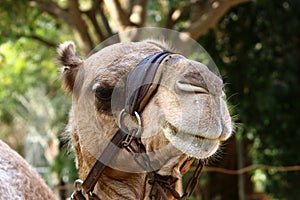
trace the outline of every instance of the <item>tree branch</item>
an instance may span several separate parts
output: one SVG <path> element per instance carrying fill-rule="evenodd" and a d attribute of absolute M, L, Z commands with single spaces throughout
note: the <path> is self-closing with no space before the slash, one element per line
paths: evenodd
<path fill-rule="evenodd" d="M 146 12 L 147 0 L 134 0 L 132 6 L 131 12 L 129 16 L 129 21 L 141 27 L 144 25 L 146 16 Z"/>
<path fill-rule="evenodd" d="M 125 2 L 127 6 L 126 9 L 128 18 L 129 18 L 132 12 L 135 0 L 126 0 Z"/>
<path fill-rule="evenodd" d="M 168 28 L 173 28 L 174 25 L 179 21 L 188 13 L 191 8 L 195 6 L 198 2 L 196 1 L 193 1 L 189 2 L 185 5 L 180 8 L 177 9 L 173 7 L 169 8 L 169 12 L 168 13 L 166 22 L 165 27 Z"/>
<path fill-rule="evenodd" d="M 103 41 L 105 38 L 105 37 L 97 20 L 96 14 L 97 14 L 98 7 L 100 7 L 101 1 L 102 0 L 94 0 L 91 9 L 85 12 L 84 12 L 88 17 L 92 23 L 92 24 L 94 28 L 99 41 Z"/>
<path fill-rule="evenodd" d="M 131 25 L 131 24 L 126 14 L 122 8 L 119 1 L 117 0 L 104 0 L 105 4 L 106 4 L 107 8 L 111 14 L 112 18 L 115 22 L 116 24 L 119 28 L 119 30 L 125 30 L 125 28 Z"/>
<path fill-rule="evenodd" d="M 57 46 L 57 44 L 48 40 L 45 40 L 47 39 L 41 37 L 41 36 L 34 34 L 17 34 L 16 37 L 17 39 L 22 37 L 32 39 L 37 41 L 41 43 L 46 46 L 53 48 L 56 48 Z"/>
<path fill-rule="evenodd" d="M 69 0 L 69 11 L 71 16 L 72 21 L 71 26 L 73 30 L 74 34 L 75 37 L 82 50 L 87 54 L 94 48 L 92 40 L 88 31 L 88 27 L 86 23 L 82 18 L 80 9 L 79 8 L 79 4 L 78 0 Z"/>
<path fill-rule="evenodd" d="M 54 2 L 51 0 L 47 1 L 37 0 L 31 0 L 29 4 L 30 5 L 33 7 L 33 6 L 38 5 L 40 9 L 52 16 L 56 18 L 62 19 L 63 21 L 69 25 L 73 24 L 72 23 L 72 22 L 67 11 L 68 10 L 66 10 L 62 8 Z"/>
<path fill-rule="evenodd" d="M 169 12 L 168 12 L 166 21 L 165 26 L 165 28 L 169 28 L 169 29 L 173 28 L 173 27 L 175 23 L 172 17 L 174 13 L 176 10 L 175 8 L 171 7 L 170 9 L 169 7 Z"/>
<path fill-rule="evenodd" d="M 188 26 L 181 32 L 183 32 L 189 35 L 194 39 L 196 39 L 209 30 L 209 29 L 214 27 L 220 19 L 221 18 L 226 14 L 229 9 L 233 7 L 242 3 L 249 2 L 252 0 L 213 0 L 207 3 L 210 5 L 205 7 L 202 12 L 197 12 L 196 16 L 194 16 L 187 22 Z M 193 19 L 197 19 L 197 21 L 191 20 Z"/>
<path fill-rule="evenodd" d="M 43 38 L 37 35 L 33 35 L 35 34 L 31 35 L 24 35 L 24 37 L 30 38 L 36 40 L 45 45 L 49 47 L 56 48 L 57 48 L 57 43 L 54 43 Z"/>
<path fill-rule="evenodd" d="M 82 50 L 86 53 L 90 52 L 93 48 L 93 43 L 89 34 L 86 22 L 82 19 L 81 12 L 79 8 L 79 4 L 78 0 L 69 0 L 68 3 L 68 8 L 66 9 L 62 8 L 53 1 L 51 0 L 46 1 L 40 0 L 31 0 L 29 5 L 33 6 L 37 5 L 41 8 L 40 9 L 57 19 L 60 19 L 64 21 L 72 30 L 74 34 L 75 38 L 79 45 Z"/>
<path fill-rule="evenodd" d="M 113 35 L 113 33 L 110 26 L 107 18 L 105 14 L 104 13 L 102 6 L 100 6 L 99 9 L 99 13 L 102 21 L 106 30 L 108 35 L 106 36 L 108 37 Z M 102 4 L 103 6 L 103 1 Z"/>

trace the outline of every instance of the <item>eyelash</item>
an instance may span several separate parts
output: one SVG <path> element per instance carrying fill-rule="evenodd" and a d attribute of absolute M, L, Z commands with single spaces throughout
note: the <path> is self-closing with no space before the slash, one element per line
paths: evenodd
<path fill-rule="evenodd" d="M 102 102 L 107 102 L 111 100 L 112 90 L 110 89 L 98 88 L 95 90 L 95 94 L 96 98 L 97 98 Z"/>

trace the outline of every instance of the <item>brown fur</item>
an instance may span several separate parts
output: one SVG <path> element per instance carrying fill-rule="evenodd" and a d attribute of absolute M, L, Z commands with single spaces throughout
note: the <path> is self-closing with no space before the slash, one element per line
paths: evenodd
<path fill-rule="evenodd" d="M 83 62 L 76 54 L 76 50 L 75 46 L 73 42 L 69 41 L 70 42 L 66 42 L 62 45 L 60 47 L 58 50 L 59 58 L 59 62 L 64 68 L 63 70 L 64 84 L 65 87 L 70 93 L 73 89 L 74 80 L 75 78 L 79 68 L 83 63 Z"/>

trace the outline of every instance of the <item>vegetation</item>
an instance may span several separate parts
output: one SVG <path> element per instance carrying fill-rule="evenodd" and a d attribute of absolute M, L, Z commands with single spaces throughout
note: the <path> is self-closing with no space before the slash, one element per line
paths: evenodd
<path fill-rule="evenodd" d="M 25 138 L 31 127 L 41 126 L 38 120 L 34 123 L 28 118 L 32 107 L 29 93 L 37 89 L 43 91 L 55 111 L 54 118 L 48 117 L 49 128 L 59 138 L 66 123 L 68 102 L 71 102 L 61 93 L 59 75 L 55 61 L 55 47 L 62 41 L 71 39 L 77 41 L 82 55 L 87 55 L 97 44 L 117 32 L 135 27 L 152 26 L 165 27 L 184 32 L 198 40 L 211 55 L 225 80 L 228 99 L 233 108 L 233 114 L 236 114 L 237 124 L 236 136 L 231 139 L 226 148 L 223 159 L 212 164 L 231 169 L 236 169 L 249 164 L 263 164 L 275 166 L 299 165 L 299 120 L 300 84 L 298 63 L 300 63 L 300 15 L 298 11 L 300 4 L 298 0 L 261 0 L 257 1 L 239 0 L 209 0 L 187 1 L 172 0 L 160 1 L 130 0 L 67 0 L 54 0 L 50 1 L 36 0 L 9 0 L 0 3 L 0 101 L 0 137 L 23 153 L 21 141 Z M 282 172 L 267 170 L 253 170 L 244 176 L 245 189 L 237 186 L 240 180 L 237 176 L 214 173 L 205 174 L 201 194 L 197 194 L 197 198 L 208 199 L 255 199 L 252 194 L 259 192 L 271 199 L 297 199 L 297 186 L 300 176 L 300 171 Z M 64 141 L 60 140 L 61 154 L 57 156 L 55 164 L 50 168 L 58 173 L 60 177 L 75 177 L 73 162 L 62 162 L 65 155 L 70 155 L 64 148 Z M 237 165 L 239 152 L 244 159 L 242 164 Z M 43 102 L 35 95 L 37 104 Z M 230 182 L 236 185 L 227 184 Z"/>

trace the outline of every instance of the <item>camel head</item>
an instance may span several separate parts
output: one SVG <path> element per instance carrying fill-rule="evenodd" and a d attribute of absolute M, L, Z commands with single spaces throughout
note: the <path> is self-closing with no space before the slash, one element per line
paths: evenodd
<path fill-rule="evenodd" d="M 140 114 L 142 122 L 141 140 L 150 156 L 151 160 L 159 173 L 163 175 L 181 176 L 178 167 L 187 156 L 199 159 L 205 159 L 215 154 L 221 143 L 229 138 L 232 132 L 231 120 L 224 97 L 223 84 L 221 78 L 212 72 L 203 64 L 188 59 L 179 54 L 170 57 L 163 63 L 162 74 L 156 90 Z M 146 57 L 160 51 L 169 50 L 167 46 L 155 41 L 144 41 L 140 42 L 128 42 L 116 44 L 106 47 L 84 60 L 80 59 L 76 54 L 73 42 L 64 42 L 58 49 L 60 63 L 64 66 L 63 75 L 64 88 L 72 94 L 73 100 L 69 118 L 68 130 L 72 138 L 73 144 L 77 157 L 77 163 L 81 177 L 84 178 L 105 145 L 118 129 L 118 116 L 122 108 L 124 97 L 122 93 L 123 81 L 130 71 Z M 122 171 L 127 171 L 133 167 L 123 168 L 122 166 L 133 165 L 128 155 L 122 151 L 115 162 L 115 166 L 109 166 L 115 168 L 118 174 Z"/>

